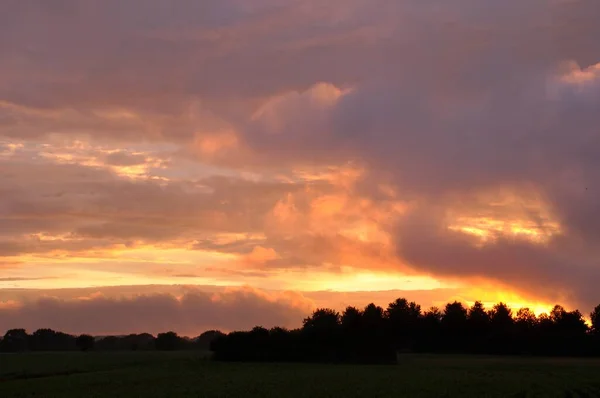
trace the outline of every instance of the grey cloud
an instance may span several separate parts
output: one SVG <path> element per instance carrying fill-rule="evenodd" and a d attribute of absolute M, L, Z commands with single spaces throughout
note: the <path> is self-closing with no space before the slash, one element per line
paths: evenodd
<path fill-rule="evenodd" d="M 38 278 L 32 277 L 34 278 L 18 277 L 8 277 L 4 278 L 0 278 L 0 282 L 9 282 L 28 281 L 42 280 L 53 279 L 48 277 Z"/>
<path fill-rule="evenodd" d="M 206 267 L 208 268 L 204 268 L 204 271 L 213 274 L 228 276 L 234 276 L 248 278 L 265 278 L 269 277 L 269 274 L 263 271 L 248 271 L 233 269 L 227 269 L 222 267 L 216 268 Z"/>
<path fill-rule="evenodd" d="M 116 166 L 132 166 L 142 164 L 144 164 L 146 160 L 146 155 L 132 154 L 122 151 L 118 151 L 106 155 L 104 159 L 108 164 Z"/>
<path fill-rule="evenodd" d="M 65 2 L 73 12 L 51 11 L 37 3 L 11 4 L 4 15 L 10 15 L 11 23 L 2 24 L 4 62 L 0 63 L 0 69 L 7 78 L 0 81 L 0 97 L 9 102 L 37 109 L 74 109 L 80 119 L 78 125 L 95 135 L 109 134 L 113 139 L 121 137 L 129 125 L 100 119 L 87 112 L 92 108 L 130 108 L 153 119 L 164 138 L 174 140 L 189 138 L 200 125 L 207 126 L 206 116 L 196 121 L 188 117 L 193 104 L 200 99 L 206 103 L 208 114 L 213 111 L 235 117 L 227 108 L 234 102 L 227 101 L 226 108 L 208 100 L 269 95 L 286 87 L 306 86 L 313 82 L 325 62 L 319 61 L 309 73 L 297 69 L 289 51 L 281 52 L 286 41 L 310 38 L 315 27 L 310 7 L 302 6 L 298 2 L 278 3 L 267 1 L 254 2 L 251 6 L 239 1 L 182 2 L 167 6 L 161 2 L 133 1 L 127 3 L 85 1 L 81 2 Z M 72 133 L 78 127 L 46 119 L 9 127 L 2 131 L 13 136 L 40 135 L 49 130 L 36 128 L 41 124 Z M 325 35 L 330 31 L 353 29 L 353 26 L 329 27 L 327 22 L 336 17 L 335 7 L 322 8 L 317 17 L 323 18 L 318 31 Z M 322 54 L 332 61 L 339 53 L 329 54 L 321 49 L 300 50 L 298 55 Z M 322 80 L 339 75 L 329 68 Z M 147 136 L 152 134 L 144 125 L 136 125 Z M 342 51 L 350 62 L 353 53 L 349 49 Z M 45 73 L 35 73 L 42 66 Z M 135 136 L 132 130 L 125 135 Z M 32 82 L 31 76 L 39 76 Z"/>
<path fill-rule="evenodd" d="M 18 302 L 33 302 L 41 297 L 48 297 L 64 301 L 71 301 L 95 296 L 104 297 L 132 297 L 137 295 L 150 296 L 158 294 L 161 295 L 169 295 L 178 297 L 188 293 L 193 293 L 199 291 L 209 294 L 221 292 L 225 289 L 219 286 L 201 285 L 195 285 L 192 287 L 184 285 L 122 285 L 120 286 L 106 286 L 82 288 L 38 289 L 9 288 L 0 290 L 0 301 L 7 302 L 13 301 Z"/>
<path fill-rule="evenodd" d="M 600 253 L 596 248 L 590 246 L 590 241 L 579 244 L 568 236 L 555 236 L 544 244 L 534 244 L 514 237 L 498 234 L 493 242 L 477 247 L 477 238 L 455 231 L 448 230 L 443 217 L 426 207 L 422 207 L 406 216 L 400 223 L 396 236 L 398 254 L 410 264 L 423 271 L 442 277 L 454 279 L 480 277 L 493 280 L 505 286 L 518 290 L 527 296 L 540 298 L 548 301 L 563 302 L 583 308 L 592 308 L 598 302 L 596 282 L 600 276 L 600 269 L 594 260 Z"/>
<path fill-rule="evenodd" d="M 149 332 L 155 334 L 161 332 L 172 330 L 182 334 L 195 335 L 210 329 L 232 330 L 249 329 L 258 324 L 266 327 L 281 326 L 297 326 L 309 310 L 309 301 L 297 302 L 285 296 L 272 296 L 256 291 L 246 289 L 241 290 L 209 294 L 196 290 L 189 291 L 179 299 L 170 294 L 152 294 L 123 298 L 92 297 L 85 299 L 67 299 L 41 298 L 25 302 L 19 307 L 0 308 L 0 331 L 20 326 L 30 331 L 45 327 L 70 333 L 115 334 Z"/>
<path fill-rule="evenodd" d="M 194 249 L 201 250 L 212 250 L 225 253 L 246 254 L 250 253 L 255 246 L 265 245 L 268 240 L 265 238 L 258 238 L 246 237 L 234 240 L 234 241 L 223 243 L 218 241 L 218 236 L 213 238 L 207 238 L 197 239 L 193 247 Z"/>
<path fill-rule="evenodd" d="M 328 3 L 287 1 L 283 2 L 262 1 L 249 4 L 231 0 L 202 2 L 181 1 L 174 5 L 144 1 L 117 2 L 65 1 L 62 6 L 38 2 L 10 3 L 2 29 L 4 62 L 0 63 L 5 80 L 0 81 L 0 96 L 7 101 L 36 109 L 71 109 L 77 112 L 79 122 L 69 125 L 62 121 L 45 119 L 8 126 L 3 132 L 12 136 L 44 134 L 51 125 L 54 129 L 76 133 L 83 126 L 91 135 L 133 139 L 138 135 L 176 141 L 188 139 L 213 116 L 213 126 L 243 123 L 254 106 L 240 103 L 239 98 L 256 100 L 291 89 L 304 89 L 320 80 L 342 86 L 369 81 L 382 74 L 410 81 L 414 73 L 432 76 L 431 84 L 447 87 L 452 81 L 479 85 L 487 82 L 482 67 L 509 77 L 504 68 L 512 61 L 544 67 L 551 61 L 567 57 L 583 60 L 598 47 L 594 41 L 583 42 L 575 53 L 558 40 L 579 33 L 592 38 L 596 27 L 587 16 L 598 10 L 592 1 L 581 1 L 559 6 L 553 1 L 509 2 L 502 5 L 464 0 L 452 3 L 441 2 L 337 1 Z M 153 120 L 154 130 L 143 124 L 99 118 L 88 111 L 106 108 L 125 107 Z M 203 104 L 198 118 L 190 117 L 194 102 Z M 36 73 L 41 66 L 45 73 Z"/>

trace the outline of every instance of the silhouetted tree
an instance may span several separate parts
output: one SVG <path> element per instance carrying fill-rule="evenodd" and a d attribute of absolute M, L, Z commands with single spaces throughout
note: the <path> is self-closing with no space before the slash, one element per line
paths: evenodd
<path fill-rule="evenodd" d="M 82 351 L 89 351 L 93 349 L 94 347 L 95 341 L 94 337 L 90 335 L 82 334 L 76 338 L 76 344 L 78 348 Z"/>
<path fill-rule="evenodd" d="M 501 302 L 497 304 L 489 312 L 491 327 L 497 331 L 504 331 L 509 330 L 513 326 L 514 320 L 512 316 L 512 310 L 504 303 Z"/>
<path fill-rule="evenodd" d="M 96 339 L 94 348 L 99 351 L 106 350 L 112 351 L 113 350 L 150 350 L 155 349 L 155 338 L 151 334 L 145 333 L 140 334 L 131 334 L 124 336 L 107 336 Z"/>
<path fill-rule="evenodd" d="M 518 310 L 515 321 L 518 328 L 522 331 L 530 331 L 534 329 L 537 325 L 538 321 L 536 315 L 529 308 L 525 307 Z"/>
<path fill-rule="evenodd" d="M 445 308 L 443 315 L 442 321 L 442 325 L 447 328 L 451 331 L 457 330 L 463 332 L 467 322 L 467 310 L 462 303 L 455 301 L 452 303 L 448 303 Z"/>
<path fill-rule="evenodd" d="M 355 307 L 349 306 L 343 312 L 341 316 L 341 330 L 343 337 L 344 351 L 345 359 L 350 362 L 355 362 L 359 361 L 360 353 L 364 348 L 365 344 L 365 327 L 363 323 L 363 315 L 362 311 Z"/>
<path fill-rule="evenodd" d="M 385 313 L 389 323 L 389 331 L 393 342 L 396 349 L 412 349 L 416 339 L 420 331 L 419 329 L 421 314 L 421 306 L 413 302 L 409 302 L 404 298 L 399 298 L 388 305 Z"/>
<path fill-rule="evenodd" d="M 31 335 L 30 340 L 30 347 L 32 350 L 43 351 L 53 350 L 56 345 L 55 331 L 50 329 L 38 329 Z"/>
<path fill-rule="evenodd" d="M 434 307 L 422 313 L 419 304 L 399 298 L 388 305 L 386 310 L 371 302 L 362 311 L 355 307 L 347 307 L 341 315 L 335 310 L 324 308 L 317 309 L 303 321 L 302 328 L 292 330 L 276 327 L 269 330 L 258 326 L 249 331 L 237 331 L 226 334 L 216 331 L 208 331 L 193 339 L 179 337 L 175 332 L 160 333 L 156 338 L 149 334 L 132 334 L 125 336 L 108 336 L 96 339 L 88 335 L 76 337 L 49 329 L 39 329 L 29 336 L 24 329 L 9 329 L 0 341 L 0 350 L 15 352 L 30 350 L 71 350 L 75 349 L 116 350 L 154 349 L 163 350 L 190 349 L 211 349 L 216 360 L 239 361 L 286 361 L 384 363 L 396 362 L 396 353 L 406 350 L 425 352 L 444 352 L 586 356 L 600 354 L 600 305 L 589 315 L 592 322 L 591 333 L 582 315 L 578 310 L 569 311 L 557 304 L 549 314 L 541 314 L 538 318 L 529 308 L 522 308 L 516 314 L 504 303 L 497 304 L 488 312 L 481 302 L 476 302 L 468 309 L 458 301 L 446 304 L 443 312 Z"/>
<path fill-rule="evenodd" d="M 476 335 L 480 335 L 488 333 L 490 322 L 490 318 L 482 302 L 477 301 L 468 309 L 468 320 L 469 328 L 472 333 Z"/>
<path fill-rule="evenodd" d="M 331 309 L 322 308 L 314 311 L 310 317 L 304 319 L 303 324 L 303 329 L 308 331 L 310 330 L 328 332 L 332 332 L 336 330 L 340 325 L 340 315 L 338 312 Z"/>
<path fill-rule="evenodd" d="M 591 329 L 590 327 L 591 336 L 590 343 L 592 346 L 591 350 L 591 354 L 596 356 L 600 355 L 600 304 L 594 308 L 594 310 L 590 313 Z"/>
<path fill-rule="evenodd" d="M 432 307 L 424 313 L 423 318 L 426 331 L 427 330 L 441 327 L 441 323 L 443 316 L 443 314 L 438 307 Z"/>
<path fill-rule="evenodd" d="M 108 351 L 121 350 L 126 349 L 120 346 L 121 339 L 115 336 L 105 336 L 98 339 L 95 344 L 96 349 Z"/>
<path fill-rule="evenodd" d="M 512 311 L 505 303 L 501 302 L 493 306 L 493 307 L 489 312 L 491 330 L 488 339 L 487 347 L 487 352 L 496 354 L 507 353 L 514 349 L 513 332 L 514 321 Z"/>
<path fill-rule="evenodd" d="M 546 313 L 543 313 L 538 316 L 537 328 L 536 326 L 535 335 L 536 343 L 534 347 L 536 353 L 549 353 L 553 351 L 553 335 L 555 332 L 555 326 L 552 318 Z"/>
<path fill-rule="evenodd" d="M 551 312 L 550 317 L 554 324 L 557 332 L 563 336 L 567 335 L 572 336 L 582 335 L 587 332 L 588 328 L 582 315 L 578 310 L 568 312 L 561 305 L 556 305 Z"/>
<path fill-rule="evenodd" d="M 594 308 L 594 309 L 590 314 L 590 318 L 592 326 L 592 332 L 597 335 L 600 335 L 600 305 L 599 305 Z"/>
<path fill-rule="evenodd" d="M 368 330 L 372 331 L 379 330 L 383 330 L 384 324 L 384 311 L 382 307 L 378 306 L 373 303 L 369 303 L 364 309 L 362 313 L 362 320 L 364 327 Z"/>
<path fill-rule="evenodd" d="M 194 339 L 194 345 L 196 349 L 203 350 L 209 350 L 211 342 L 215 339 L 219 337 L 224 335 L 224 333 L 220 331 L 216 330 L 210 330 L 203 333 L 199 336 Z"/>
<path fill-rule="evenodd" d="M 551 319 L 553 320 L 555 333 L 553 337 L 557 344 L 554 348 L 561 348 L 555 353 L 562 355 L 580 355 L 584 353 L 585 349 L 585 342 L 587 335 L 588 328 L 582 315 L 578 310 L 570 311 L 566 311 L 562 306 L 556 305 L 551 313 Z"/>
<path fill-rule="evenodd" d="M 539 324 L 536 315 L 528 308 L 522 308 L 518 310 L 515 321 L 515 332 L 517 336 L 515 343 L 517 352 L 527 354 L 531 354 L 540 351 L 536 347 L 539 343 L 537 340 L 536 331 Z"/>
<path fill-rule="evenodd" d="M 443 314 L 438 307 L 432 307 L 423 313 L 421 324 L 421 333 L 419 334 L 418 347 L 419 350 L 425 352 L 434 352 L 440 350 L 440 348 L 444 346 L 444 342 L 442 340 L 442 330 L 441 325 Z"/>
<path fill-rule="evenodd" d="M 29 348 L 38 351 L 61 351 L 76 350 L 75 337 L 71 335 L 62 332 L 58 332 L 51 329 L 37 329 L 30 337 L 30 341 Z"/>
<path fill-rule="evenodd" d="M 270 360 L 275 361 L 285 361 L 289 360 L 294 361 L 299 361 L 303 359 L 303 355 L 301 343 L 298 337 L 300 335 L 297 331 L 291 332 L 284 328 L 276 327 L 269 330 L 269 348 Z M 298 335 L 294 335 L 295 332 Z"/>
<path fill-rule="evenodd" d="M 486 340 L 489 334 L 490 326 L 490 318 L 482 302 L 477 301 L 468 309 L 467 322 L 467 333 L 469 340 L 468 346 L 465 348 L 473 352 L 481 352 L 486 350 L 485 348 Z"/>
<path fill-rule="evenodd" d="M 131 334 L 124 337 L 120 339 L 119 345 L 122 346 L 122 349 L 137 351 L 138 350 L 150 350 L 155 348 L 155 338 L 151 334 L 145 333 L 140 334 Z"/>
<path fill-rule="evenodd" d="M 343 347 L 343 341 L 340 340 L 341 334 L 340 314 L 335 310 L 322 308 L 314 311 L 312 315 L 304 320 L 302 329 L 305 347 L 307 354 L 318 361 L 331 362 L 335 361 L 339 357 Z"/>
<path fill-rule="evenodd" d="M 372 303 L 366 306 L 362 312 L 362 329 L 361 338 L 362 342 L 355 351 L 359 362 L 377 363 L 388 362 L 395 360 L 395 351 L 388 334 L 386 332 L 386 320 L 383 308 Z"/>
<path fill-rule="evenodd" d="M 455 301 L 452 303 L 448 303 L 445 308 L 441 324 L 446 347 L 450 350 L 455 351 L 460 351 L 465 344 L 467 337 L 467 309 L 459 301 Z"/>
<path fill-rule="evenodd" d="M 170 332 L 162 333 L 158 334 L 155 341 L 156 349 L 160 350 L 164 350 L 171 351 L 181 349 L 184 343 L 182 339 L 175 332 L 171 331 Z"/>
<path fill-rule="evenodd" d="M 475 351 L 481 351 L 484 343 L 484 338 L 486 338 L 489 333 L 490 327 L 490 318 L 482 302 L 477 301 L 469 308 L 467 321 L 468 327 L 468 334 L 471 341 L 471 349 Z"/>
<path fill-rule="evenodd" d="M 2 346 L 1 344 L 2 351 L 9 352 L 20 352 L 25 351 L 29 349 L 29 343 L 28 345 L 29 336 L 25 329 L 11 329 L 6 332 L 2 340 Z"/>
<path fill-rule="evenodd" d="M 566 312 L 565 308 L 560 305 L 556 304 L 553 308 L 550 313 L 549 316 L 552 322 L 556 325 L 560 324 L 563 318 L 567 311 Z"/>
<path fill-rule="evenodd" d="M 362 327 L 362 312 L 355 307 L 349 306 L 343 311 L 341 318 L 341 325 L 344 331 L 348 333 L 353 334 L 359 333 Z"/>
<path fill-rule="evenodd" d="M 269 348 L 269 341 L 270 335 L 269 330 L 261 326 L 256 326 L 250 331 L 249 337 L 253 343 L 253 347 L 255 352 L 255 360 L 260 361 L 268 360 L 270 355 Z"/>

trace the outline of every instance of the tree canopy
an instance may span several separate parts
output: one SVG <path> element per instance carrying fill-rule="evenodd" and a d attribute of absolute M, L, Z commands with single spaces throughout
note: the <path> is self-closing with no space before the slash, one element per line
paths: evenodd
<path fill-rule="evenodd" d="M 340 313 L 334 309 L 320 308 L 304 319 L 300 328 L 291 330 L 279 327 L 268 329 L 258 325 L 249 331 L 235 331 L 226 334 L 216 330 L 207 331 L 195 338 L 185 338 L 172 331 L 159 334 L 155 337 L 147 333 L 122 336 L 95 337 L 88 335 L 74 336 L 49 329 L 39 329 L 29 335 L 25 329 L 9 329 L 0 341 L 0 352 L 75 350 L 212 350 L 216 359 L 243 361 L 289 361 L 387 363 L 396 362 L 399 352 L 415 352 L 483 354 L 600 356 L 600 304 L 589 315 L 589 327 L 580 310 L 569 311 L 557 304 L 548 314 L 537 315 L 526 307 L 515 311 L 504 303 L 499 303 L 488 309 L 479 300 L 468 307 L 457 301 L 446 304 L 442 311 L 436 306 L 422 312 L 421 305 L 399 297 L 385 308 L 372 303 L 360 308 L 349 306 Z"/>

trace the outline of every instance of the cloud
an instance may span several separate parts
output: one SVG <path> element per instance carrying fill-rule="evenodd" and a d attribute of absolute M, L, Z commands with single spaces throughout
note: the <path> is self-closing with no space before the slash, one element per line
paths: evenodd
<path fill-rule="evenodd" d="M 592 281 L 600 275 L 600 270 L 593 261 L 594 251 L 576 251 L 570 238 L 560 236 L 551 239 L 549 243 L 535 243 L 518 237 L 500 233 L 493 241 L 479 244 L 479 238 L 459 231 L 450 230 L 442 217 L 430 214 L 430 209 L 425 208 L 410 214 L 402 221 L 397 234 L 399 255 L 412 265 L 419 269 L 442 277 L 460 279 L 472 277 L 485 278 L 515 289 L 529 296 L 541 297 L 548 301 L 563 302 L 585 308 L 595 305 L 597 298 Z"/>
<path fill-rule="evenodd" d="M 4 99 L 2 110 L 6 115 L 2 133 L 12 137 L 42 137 L 50 133 L 85 134 L 96 139 L 135 140 L 142 137 L 153 140 L 182 142 L 195 139 L 199 131 L 211 133 L 229 126 L 241 115 L 250 115 L 255 110 L 244 100 L 271 96 L 274 92 L 311 84 L 325 60 L 299 74 L 290 56 L 295 47 L 300 53 L 321 54 L 319 39 L 322 35 L 338 37 L 328 47 L 354 39 L 346 36 L 357 28 L 356 24 L 343 22 L 344 13 L 331 6 L 321 8 L 317 15 L 325 21 L 341 20 L 329 29 L 323 23 L 314 39 L 313 8 L 295 1 L 274 4 L 270 1 L 255 2 L 251 6 L 232 0 L 204 2 L 201 6 L 187 0 L 167 9 L 160 4 L 135 1 L 125 6 L 117 2 L 69 1 L 61 8 L 49 7 L 38 2 L 25 5 L 11 3 L 4 14 L 10 16 L 2 25 L 2 51 L 5 56 L 1 65 L 0 98 Z M 335 75 L 331 67 L 323 80 Z M 61 26 L 48 32 L 43 26 Z M 347 5 L 346 10 L 355 10 L 355 6 Z M 289 31 L 278 39 L 281 30 Z M 350 58 L 350 51 L 344 51 L 345 57 Z M 336 53 L 326 57 L 333 61 Z M 44 73 L 34 73 L 42 67 Z M 113 29 L 105 29 L 110 22 Z M 24 25 L 35 26 L 24 30 Z M 30 76 L 39 76 L 33 82 Z"/>
<path fill-rule="evenodd" d="M 186 0 L 166 9 L 163 5 L 136 0 L 125 6 L 117 2 L 65 1 L 60 8 L 35 2 L 22 5 L 12 2 L 7 6 L 1 32 L 3 61 L 0 65 L 0 96 L 3 100 L 4 134 L 17 138 L 45 136 L 49 133 L 88 134 L 96 139 L 135 140 L 142 138 L 177 142 L 194 140 L 198 132 L 212 133 L 244 122 L 270 99 L 289 91 L 302 91 L 319 82 L 341 88 L 380 79 L 406 83 L 416 77 L 427 78 L 429 86 L 457 92 L 465 88 L 473 89 L 490 83 L 489 72 L 501 80 L 513 79 L 512 64 L 543 69 L 556 60 L 573 59 L 585 65 L 592 64 L 599 45 L 591 39 L 599 31 L 592 17 L 599 9 L 593 0 L 569 2 L 537 0 L 522 4 L 514 0 L 501 7 L 489 2 L 460 1 L 455 3 L 406 1 L 400 3 L 358 0 L 329 2 L 326 6 L 316 2 L 286 2 L 258 1 L 251 6 L 236 0 L 203 2 L 201 6 Z M 45 26 L 61 26 L 49 30 Z"/>
<path fill-rule="evenodd" d="M 432 20 L 439 18 L 453 24 L 428 25 L 419 45 L 433 55 L 409 53 L 405 64 L 391 61 L 378 76 L 355 85 L 352 91 L 338 98 L 328 108 L 328 117 L 314 110 L 304 110 L 288 119 L 292 122 L 302 117 L 322 121 L 318 127 L 310 127 L 298 142 L 295 134 L 285 139 L 286 127 L 276 134 L 276 145 L 307 161 L 312 161 L 315 148 L 330 155 L 359 160 L 366 168 L 361 193 L 372 197 L 378 183 L 391 184 L 406 203 L 414 203 L 398 221 L 395 238 L 398 255 L 416 269 L 444 278 L 488 278 L 514 287 L 522 292 L 548 298 L 565 297 L 575 303 L 592 304 L 594 299 L 589 282 L 597 277 L 595 243 L 600 225 L 595 219 L 600 201 L 599 190 L 589 188 L 600 178 L 598 158 L 592 154 L 600 150 L 597 109 L 600 109 L 598 59 L 590 58 L 596 46 L 575 51 L 564 46 L 554 47 L 551 41 L 566 34 L 577 23 L 586 21 L 582 9 L 598 14 L 600 10 L 590 2 L 507 4 L 500 10 L 493 6 L 468 8 L 469 2 L 462 2 L 451 9 L 441 6 L 438 14 L 428 7 L 415 7 L 413 11 Z M 499 201 L 506 189 L 511 190 L 517 202 L 525 203 L 532 194 L 538 197 L 537 206 L 520 212 L 516 225 L 538 224 L 544 218 L 551 218 L 537 229 L 553 227 L 561 232 L 546 237 L 543 245 L 504 230 L 494 232 L 500 237 L 484 246 L 466 234 L 449 231 L 447 213 L 496 213 L 495 222 L 514 215 L 514 208 Z M 249 134 L 251 147 L 269 152 L 272 143 Z M 574 20 L 564 20 L 558 10 L 566 11 Z M 595 27 L 581 25 L 578 29 L 594 31 Z M 580 65 L 572 59 L 593 63 Z M 479 199 L 487 192 L 487 203 Z M 570 26 L 563 31 L 562 20 Z M 264 128 L 266 137 L 274 134 Z"/>
<path fill-rule="evenodd" d="M 15 277 L 8 277 L 4 278 L 0 278 L 0 282 L 12 282 L 28 280 L 32 280 L 49 279 L 47 278 L 33 278 Z"/>
<path fill-rule="evenodd" d="M 153 285 L 63 289 L 0 289 L 0 330 L 15 327 L 25 327 L 30 333 L 43 326 L 72 333 L 115 334 L 138 332 L 157 333 L 172 330 L 184 335 L 195 336 L 208 329 L 233 330 L 249 329 L 257 325 L 295 328 L 300 326 L 304 317 L 316 308 L 329 307 L 341 312 L 348 306 L 363 307 L 371 302 L 384 307 L 401 296 L 416 302 L 425 310 L 432 306 L 443 307 L 446 303 L 456 300 L 471 304 L 476 300 L 483 300 L 487 307 L 499 301 L 507 302 L 515 308 L 528 305 L 538 313 L 547 312 L 552 308 L 553 302 L 536 303 L 519 296 L 496 291 L 489 291 L 484 295 L 482 291 L 459 288 L 441 288 L 429 290 L 332 291 L 308 291 L 302 292 L 207 286 L 173 286 Z"/>
<path fill-rule="evenodd" d="M 0 20 L 0 214 L 0 256 L 106 253 L 117 247 L 131 249 L 144 245 L 215 251 L 243 258 L 262 246 L 260 266 L 267 271 L 310 266 L 334 270 L 344 266 L 419 272 L 448 280 L 488 280 L 540 298 L 564 297 L 574 303 L 591 304 L 594 299 L 589 281 L 597 278 L 600 188 L 598 113 L 600 108 L 599 3 L 594 0 L 428 1 L 336 0 L 323 5 L 314 1 L 182 1 L 167 7 L 158 1 L 9 2 Z M 195 274 L 197 269 L 173 271 L 179 275 Z"/>
<path fill-rule="evenodd" d="M 131 267 L 146 269 L 125 254 L 135 249 L 156 249 L 154 264 L 173 255 L 172 248 L 190 252 L 185 264 L 196 269 L 194 250 L 231 254 L 229 272 L 244 265 L 262 270 L 302 267 L 320 267 L 323 263 L 338 262 L 359 267 L 371 267 L 384 258 L 389 262 L 394 262 L 385 230 L 396 205 L 393 201 L 374 203 L 366 199 L 352 197 L 353 185 L 360 173 L 349 167 L 329 167 L 315 170 L 301 169 L 271 176 L 221 176 L 213 174 L 195 179 L 178 176 L 177 160 L 170 161 L 167 166 L 173 174 L 164 179 L 152 174 L 135 179 L 101 163 L 104 157 L 114 154 L 128 158 L 138 156 L 134 151 L 95 147 L 76 142 L 70 144 L 62 157 L 47 143 L 42 149 L 23 147 L 2 163 L 4 193 L 0 210 L 4 222 L 0 226 L 0 256 L 11 258 L 27 257 L 27 268 L 40 261 L 61 269 L 67 260 L 73 262 L 78 258 L 89 267 L 106 269 L 108 261 L 118 262 L 127 260 Z M 189 274 L 190 270 L 181 267 L 172 274 Z M 39 156 L 49 152 L 56 156 Z M 292 208 L 288 218 L 286 206 Z M 216 264 L 204 264 L 213 269 Z M 158 155 L 146 154 L 146 158 Z"/>
<path fill-rule="evenodd" d="M 53 235 L 68 234 L 63 241 L 73 242 L 85 237 L 84 245 L 97 239 L 114 238 L 122 242 L 139 239 L 152 241 L 178 238 L 193 231 L 226 232 L 249 232 L 260 226 L 261 216 L 265 215 L 283 193 L 303 188 L 274 182 L 256 183 L 239 179 L 213 178 L 209 180 L 160 182 L 150 179 L 134 182 L 99 168 L 70 164 L 57 164 L 53 162 L 34 163 L 24 161 L 13 160 L 3 162 L 2 174 L 3 182 L 2 187 L 3 195 L 0 209 L 5 218 L 0 229 L 7 236 L 19 237 L 26 235 L 43 233 Z M 27 245 L 26 240 L 19 240 L 18 245 Z M 57 245 L 61 240 L 54 240 L 51 245 Z M 22 181 L 29 182 L 23 186 Z"/>
<path fill-rule="evenodd" d="M 310 312 L 312 303 L 300 295 L 291 293 L 268 293 L 248 288 L 215 293 L 207 293 L 200 291 L 189 291 L 180 297 L 169 294 L 150 294 L 124 298 L 111 298 L 100 295 L 94 295 L 88 298 L 74 299 L 39 298 L 35 300 L 16 304 L 0 309 L 0 330 L 16 327 L 22 327 L 32 332 L 39 328 L 46 327 L 75 334 L 90 333 L 99 335 L 149 332 L 155 334 L 166 331 L 172 330 L 185 335 L 196 335 L 206 330 L 217 328 L 226 331 L 232 330 L 249 329 L 258 324 L 265 327 L 282 326 L 297 326 L 304 315 Z"/>
<path fill-rule="evenodd" d="M 137 165 L 144 164 L 147 158 L 142 154 L 130 154 L 125 151 L 116 151 L 118 152 L 113 152 L 106 155 L 105 160 L 107 164 L 115 166 L 133 166 Z"/>
<path fill-rule="evenodd" d="M 438 275 L 457 276 L 477 275 L 499 280 L 514 287 L 548 297 L 555 297 L 555 292 L 562 291 L 571 300 L 589 305 L 595 300 L 589 281 L 597 277 L 598 269 L 594 263 L 597 253 L 594 242 L 597 238 L 600 224 L 594 220 L 600 193 L 592 187 L 599 177 L 597 159 L 590 154 L 600 149 L 600 142 L 594 128 L 599 120 L 594 110 L 600 107 L 594 67 L 586 70 L 577 70 L 552 81 L 553 96 L 547 96 L 548 86 L 537 83 L 526 85 L 512 97 L 498 93 L 488 109 L 478 108 L 478 114 L 468 117 L 456 109 L 453 117 L 438 127 L 431 123 L 433 117 L 420 116 L 410 130 L 419 131 L 418 135 L 395 136 L 393 147 L 407 148 L 407 156 L 392 157 L 385 148 L 377 144 L 370 148 L 376 167 L 393 168 L 401 171 L 391 177 L 411 197 L 418 197 L 421 202 L 416 213 L 401 221 L 397 241 L 400 246 L 399 253 L 414 266 Z M 435 208 L 450 209 L 457 203 L 448 197 L 460 197 L 462 208 L 470 206 L 484 212 L 492 206 L 478 202 L 474 193 L 493 189 L 511 185 L 522 202 L 531 189 L 540 197 L 540 207 L 521 220 L 534 222 L 545 206 L 563 233 L 552 237 L 546 245 L 537 245 L 504 237 L 482 249 L 475 246 L 468 238 L 446 230 L 445 212 Z M 377 109 L 367 120 L 385 120 Z M 574 83 L 572 76 L 581 74 L 587 77 Z M 401 121 L 394 119 L 385 125 L 391 126 Z M 495 205 L 510 214 L 511 208 Z M 389 142 L 382 138 L 378 142 Z"/>

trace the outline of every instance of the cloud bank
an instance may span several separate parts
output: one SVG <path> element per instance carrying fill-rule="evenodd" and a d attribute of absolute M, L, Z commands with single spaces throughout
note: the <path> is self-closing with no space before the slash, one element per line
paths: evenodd
<path fill-rule="evenodd" d="M 211 329 L 221 329 L 225 331 L 250 329 L 258 324 L 265 327 L 284 326 L 296 326 L 305 314 L 309 313 L 312 305 L 310 301 L 292 293 L 283 293 L 271 294 L 247 288 L 213 293 L 209 293 L 193 289 L 178 297 L 168 293 L 158 294 L 148 294 L 117 298 L 112 298 L 97 294 L 88 297 L 65 299 L 46 297 L 22 303 L 8 302 L 0 306 L 0 331 L 15 327 L 28 329 L 31 333 L 39 328 L 49 328 L 75 334 L 89 333 L 103 335 L 150 332 L 154 334 L 173 330 L 181 334 L 194 336 Z"/>

